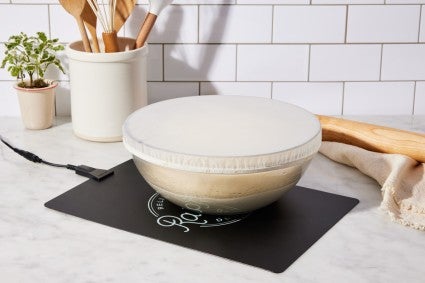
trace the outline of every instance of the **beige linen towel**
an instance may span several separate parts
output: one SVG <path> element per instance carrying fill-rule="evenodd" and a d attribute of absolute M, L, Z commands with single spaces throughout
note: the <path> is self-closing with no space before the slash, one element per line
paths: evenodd
<path fill-rule="evenodd" d="M 337 162 L 356 168 L 363 173 L 375 179 L 382 187 L 381 191 L 383 198 L 380 206 L 384 211 L 388 213 L 393 221 L 421 230 L 425 230 L 425 168 L 424 163 L 419 163 L 411 158 L 403 155 L 395 154 L 385 154 L 368 151 L 361 148 L 345 144 L 333 142 L 323 142 L 319 152 Z"/>

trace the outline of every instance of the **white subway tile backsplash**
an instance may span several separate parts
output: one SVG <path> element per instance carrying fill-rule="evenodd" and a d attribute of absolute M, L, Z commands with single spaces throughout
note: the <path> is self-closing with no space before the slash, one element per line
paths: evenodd
<path fill-rule="evenodd" d="M 194 45 L 195 44 L 170 45 L 166 44 L 164 48 L 165 66 L 165 80 L 170 81 L 207 81 L 211 80 L 216 81 L 233 81 L 235 78 L 236 64 L 236 46 L 232 45 L 224 45 L 202 44 Z"/>
<path fill-rule="evenodd" d="M 180 97 L 193 96 L 199 95 L 199 83 L 191 82 L 148 82 L 148 104 L 150 104 L 161 101 Z"/>
<path fill-rule="evenodd" d="M 359 83 L 346 83 L 345 86 L 343 115 L 409 115 L 413 114 L 414 82 L 365 82 Z"/>
<path fill-rule="evenodd" d="M 410 114 L 425 115 L 425 43 L 425 18 L 425 0 L 180 0 L 175 0 L 160 15 L 149 37 L 148 74 L 148 93 L 150 103 L 166 99 L 191 95 L 213 94 L 270 97 L 299 105 L 315 113 L 330 115 L 350 114 Z M 42 30 L 65 44 L 81 38 L 75 19 L 61 7 L 58 0 L 0 0 L 0 61 L 4 52 L 3 42 L 11 35 L 24 31 L 30 35 Z M 0 69 L 0 115 L 20 115 L 15 90 L 10 86 L 16 81 L 4 69 Z M 70 115 L 69 77 L 54 70 L 49 71 L 45 76 L 60 81 L 56 97 L 56 115 Z M 149 0 L 138 0 L 135 10 L 119 34 L 135 38 L 149 8 Z M 59 55 L 67 70 L 67 58 L 62 51 Z M 100 23 L 97 34 L 101 34 Z"/>
<path fill-rule="evenodd" d="M 162 81 L 163 79 L 163 45 L 149 44 L 148 49 L 147 76 L 147 80 L 150 81 Z"/>
<path fill-rule="evenodd" d="M 174 0 L 173 3 L 174 4 L 235 4 L 236 2 L 236 0 Z"/>
<path fill-rule="evenodd" d="M 55 91 L 56 107 L 56 115 L 59 116 L 69 116 L 71 115 L 70 84 L 68 81 L 61 81 Z"/>
<path fill-rule="evenodd" d="M 266 43 L 271 42 L 272 20 L 272 6 L 235 6 L 213 5 L 200 6 L 199 12 L 200 14 L 199 29 L 200 37 L 199 39 L 200 43 Z"/>
<path fill-rule="evenodd" d="M 425 80 L 425 44 L 389 44 L 383 46 L 382 67 L 382 80 Z"/>
<path fill-rule="evenodd" d="M 149 43 L 196 43 L 198 40 L 198 7 L 193 5 L 171 5 L 162 10 L 160 17 L 158 17 L 153 29 L 150 34 L 148 40 Z M 136 38 L 147 12 L 148 6 L 139 5 L 135 7 L 134 11 L 125 24 L 125 36 Z"/>
<path fill-rule="evenodd" d="M 50 11 L 50 20 L 51 38 L 58 38 L 62 42 L 71 42 L 81 40 L 81 38 L 77 22 L 73 16 L 68 13 L 62 6 L 58 5 L 51 5 L 49 9 Z"/>
<path fill-rule="evenodd" d="M 200 95 L 230 95 L 253 96 L 258 97 L 271 98 L 271 83 L 265 82 L 206 82 L 202 82 Z"/>
<path fill-rule="evenodd" d="M 236 0 L 175 0 L 171 3 L 174 4 L 190 5 L 205 4 L 235 4 L 236 2 Z M 137 0 L 136 4 L 149 4 L 149 0 Z"/>
<path fill-rule="evenodd" d="M 425 115 L 425 82 L 417 82 L 416 85 L 415 97 L 414 112 L 415 115 Z"/>
<path fill-rule="evenodd" d="M 42 31 L 48 34 L 49 30 L 48 9 L 47 5 L 6 5 L 0 5 L 0 17 L 1 21 L 0 38 L 0 42 L 6 42 L 10 36 L 23 32 L 27 33 L 29 35 L 34 35 L 37 31 Z"/>
<path fill-rule="evenodd" d="M 20 113 L 18 99 L 15 89 L 11 86 L 16 82 L 12 82 L 0 81 L 0 115 L 3 116 L 20 116 Z"/>
<path fill-rule="evenodd" d="M 312 0 L 312 4 L 384 4 L 384 0 Z"/>
<path fill-rule="evenodd" d="M 363 6 L 350 6 L 347 27 L 347 42 L 359 42 L 363 43 L 376 42 L 417 42 L 419 25 L 420 6 L 406 5 L 365 5 Z"/>
<path fill-rule="evenodd" d="M 311 45 L 310 72 L 310 81 L 345 81 L 378 80 L 380 71 L 381 45 Z"/>
<path fill-rule="evenodd" d="M 59 0 L 11 0 L 11 3 L 18 4 L 23 4 L 21 3 L 30 4 L 58 4 Z"/>
<path fill-rule="evenodd" d="M 346 6 L 276 6 L 274 11 L 273 42 L 284 43 L 343 43 L 345 36 L 345 26 Z"/>
<path fill-rule="evenodd" d="M 341 115 L 342 111 L 343 83 L 295 83 L 273 83 L 273 98 L 297 105 L 315 114 L 332 115 Z"/>
<path fill-rule="evenodd" d="M 308 59 L 309 47 L 306 45 L 239 45 L 238 47 L 237 62 L 237 80 L 242 81 L 283 81 L 287 80 L 292 81 L 306 81 L 308 76 Z"/>
<path fill-rule="evenodd" d="M 302 5 L 309 4 L 310 2 L 310 0 L 262 0 L 237 0 L 237 4 L 277 4 L 275 5 L 282 4 L 297 4 Z"/>
<path fill-rule="evenodd" d="M 418 4 L 425 3 L 425 0 L 386 0 L 386 4 Z"/>

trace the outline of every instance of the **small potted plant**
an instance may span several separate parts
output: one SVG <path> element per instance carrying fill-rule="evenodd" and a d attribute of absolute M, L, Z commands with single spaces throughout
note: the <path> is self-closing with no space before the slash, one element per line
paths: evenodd
<path fill-rule="evenodd" d="M 18 82 L 13 86 L 17 91 L 21 114 L 25 127 L 29 129 L 45 129 L 51 127 L 53 123 L 54 111 L 54 100 L 55 89 L 58 83 L 44 78 L 45 72 L 50 65 L 55 66 L 64 73 L 64 69 L 56 55 L 57 51 L 64 50 L 64 46 L 58 43 L 58 39 L 48 39 L 45 33 L 37 31 L 36 36 L 29 36 L 21 32 L 20 34 L 11 36 L 5 44 L 6 49 L 5 56 L 0 67 L 6 68 L 12 76 L 17 78 Z"/>

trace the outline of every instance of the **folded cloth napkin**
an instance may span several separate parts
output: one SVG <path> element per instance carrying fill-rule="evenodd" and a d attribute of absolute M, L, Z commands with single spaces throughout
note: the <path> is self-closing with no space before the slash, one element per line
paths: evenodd
<path fill-rule="evenodd" d="M 363 173 L 375 179 L 382 187 L 381 191 L 383 198 L 380 208 L 389 214 L 393 221 L 421 230 L 425 230 L 425 168 L 424 163 L 420 163 L 409 157 L 397 154 L 386 154 L 369 151 L 350 145 L 333 142 L 323 142 L 319 152 L 337 162 L 356 168 Z"/>

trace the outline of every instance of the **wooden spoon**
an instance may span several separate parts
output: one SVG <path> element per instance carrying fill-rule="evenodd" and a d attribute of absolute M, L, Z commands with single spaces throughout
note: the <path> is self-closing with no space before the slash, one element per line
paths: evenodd
<path fill-rule="evenodd" d="M 134 8 L 137 1 L 138 0 L 117 0 L 114 22 L 114 30 L 117 32 L 121 29 L 132 12 Z"/>
<path fill-rule="evenodd" d="M 91 35 L 92 41 L 92 45 L 94 52 L 99 53 L 100 51 L 96 28 L 97 22 L 97 17 L 93 11 L 87 1 L 85 4 L 81 17 L 82 16 L 84 23 Z"/>
<path fill-rule="evenodd" d="M 425 134 L 416 133 L 387 127 L 358 122 L 337 118 L 318 115 L 322 128 L 322 141 L 332 141 L 349 144 L 373 151 L 378 152 L 396 154 L 402 154 L 410 157 L 420 162 L 425 162 Z"/>
<path fill-rule="evenodd" d="M 82 17 L 82 15 L 86 2 L 86 0 L 59 0 L 60 3 L 64 9 L 76 19 L 79 28 L 83 43 L 85 51 L 87 52 L 91 52 L 90 42 L 89 41 L 84 24 Z"/>

